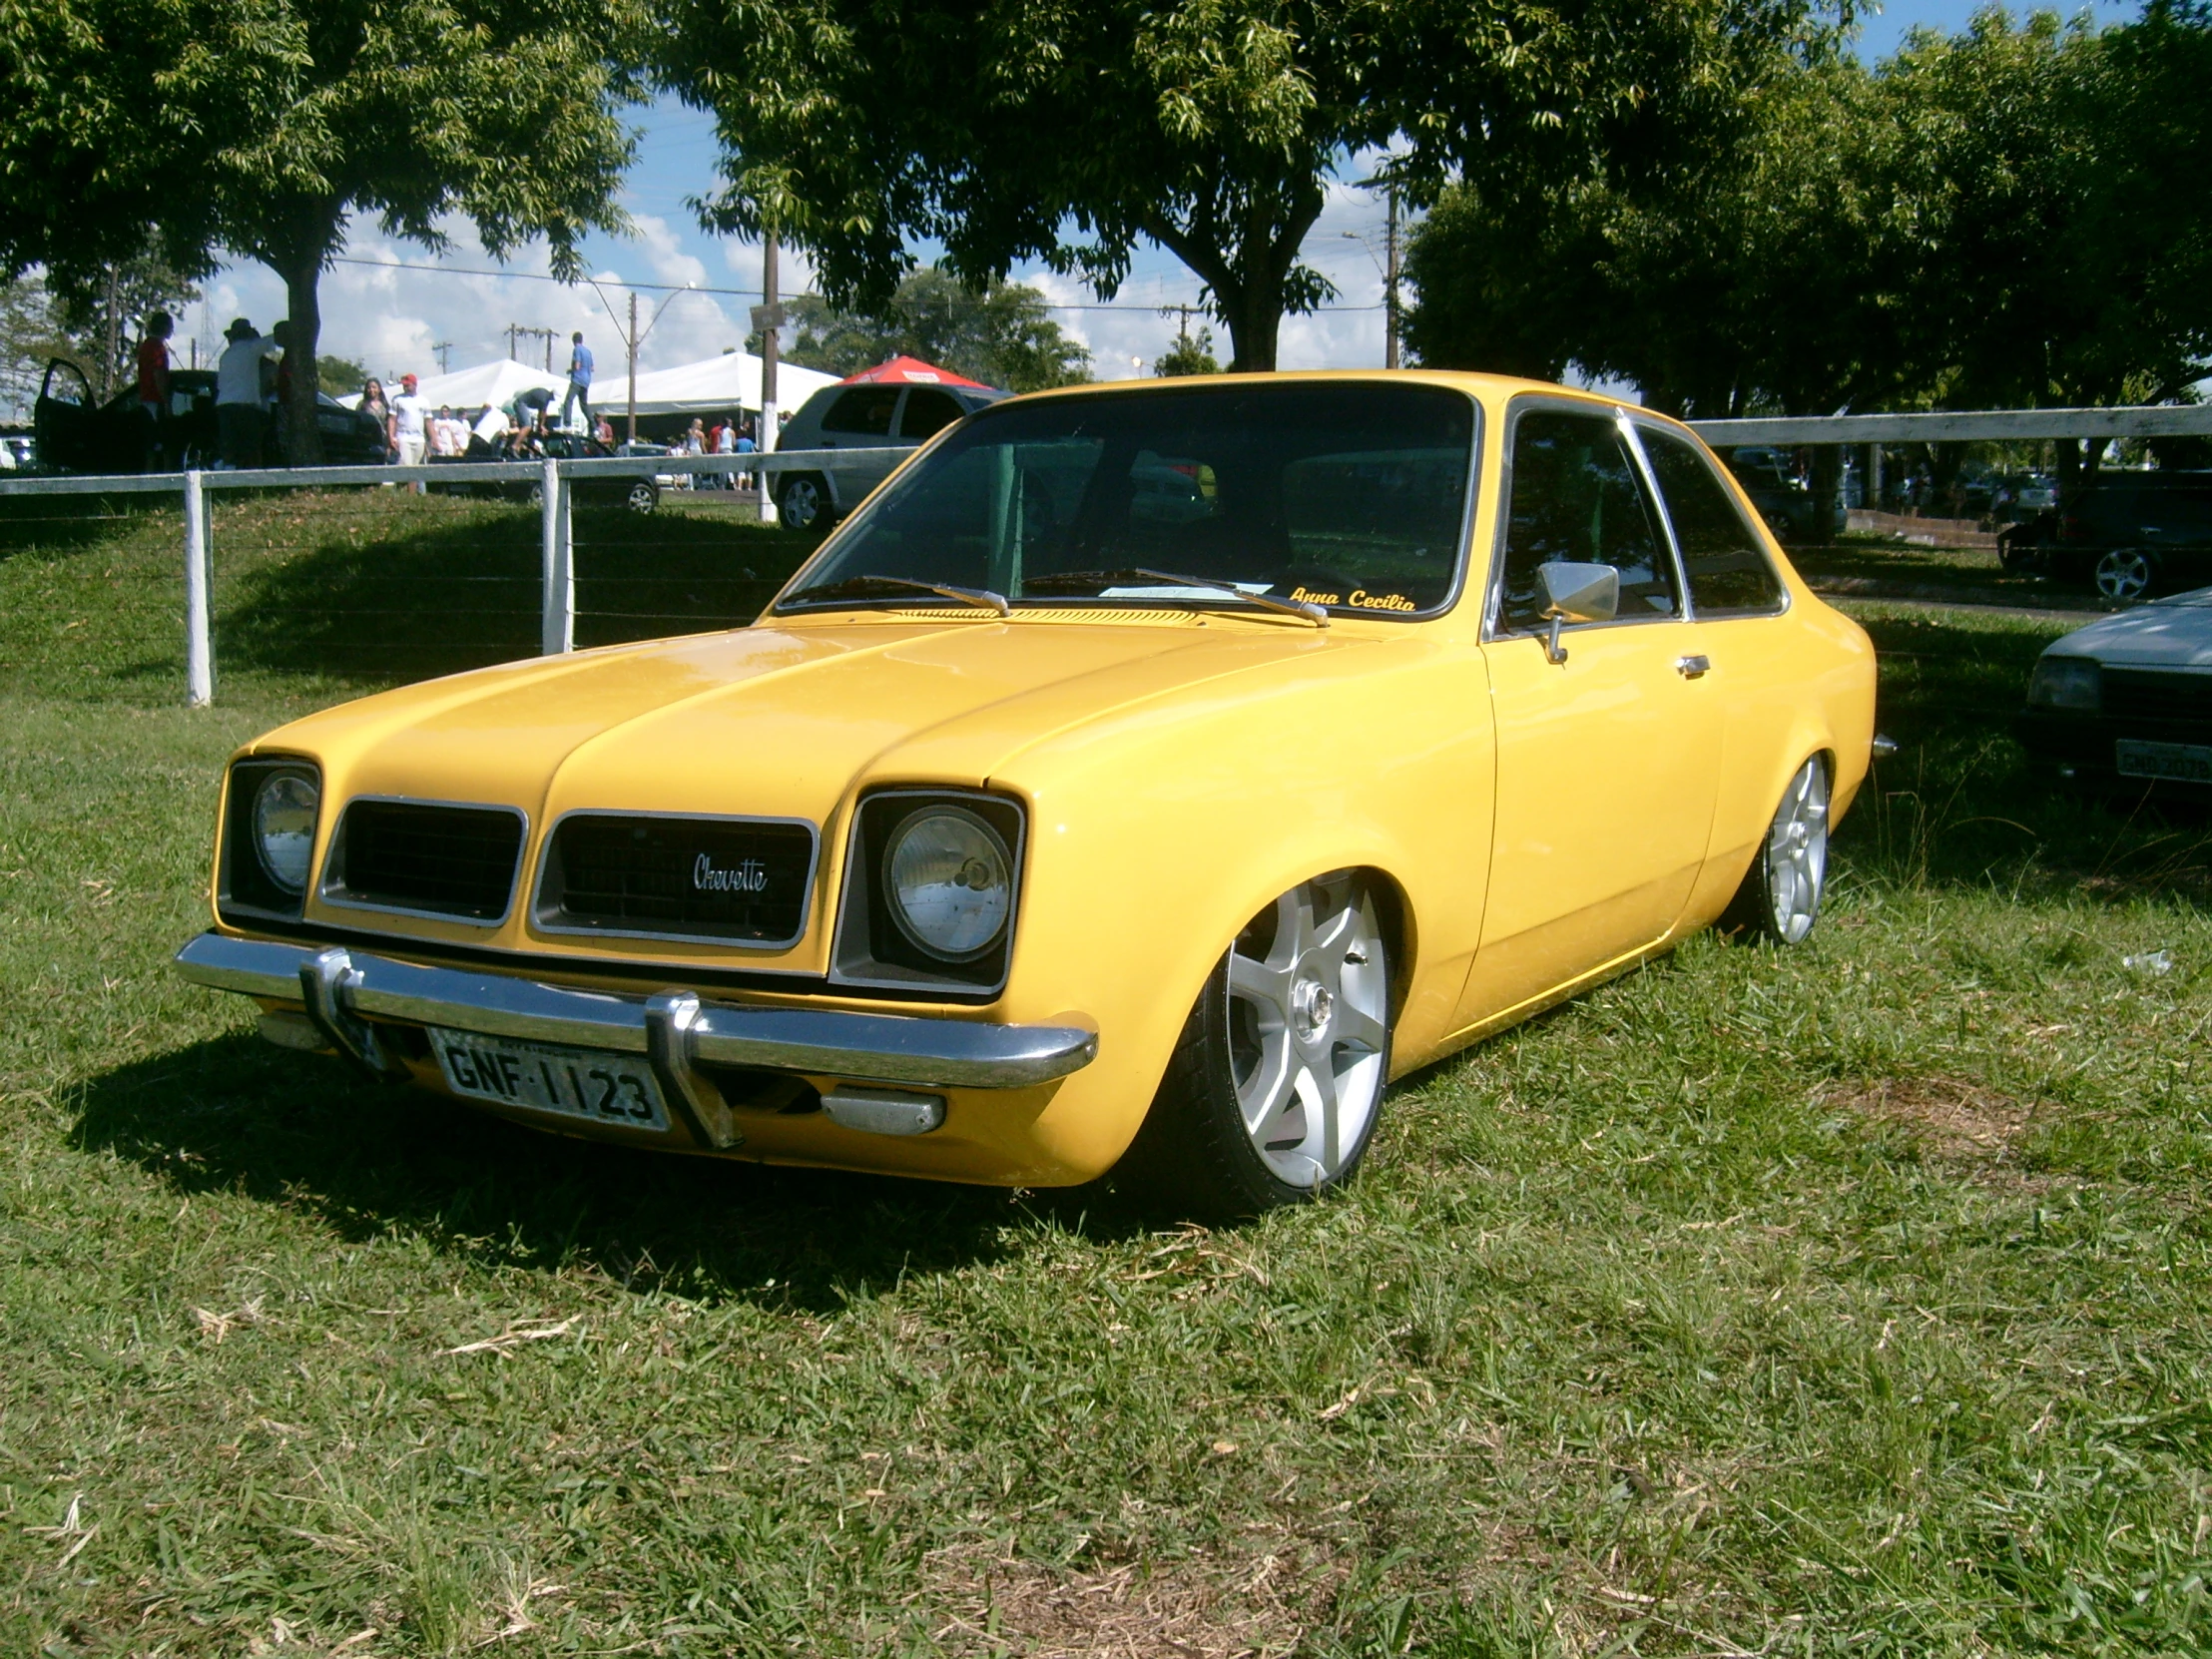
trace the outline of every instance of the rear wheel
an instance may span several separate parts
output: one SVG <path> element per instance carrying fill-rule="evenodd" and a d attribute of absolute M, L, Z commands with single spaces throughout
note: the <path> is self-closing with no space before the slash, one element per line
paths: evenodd
<path fill-rule="evenodd" d="M 1350 1179 L 1371 1141 L 1388 1066 L 1389 960 L 1373 892 L 1356 874 L 1341 872 L 1301 883 L 1249 923 L 1214 970 L 1189 1016 L 1163 1082 L 1121 1172 L 1128 1183 L 1188 1214 L 1212 1218 L 1245 1216 L 1313 1197 Z"/>
<path fill-rule="evenodd" d="M 1802 943 L 1816 923 L 1823 895 L 1829 834 L 1830 790 L 1825 762 L 1817 755 L 1806 762 L 1793 777 L 1759 850 L 1722 919 L 1723 930 L 1750 934 L 1784 944 Z"/>
<path fill-rule="evenodd" d="M 642 478 L 633 481 L 627 491 L 626 504 L 634 513 L 649 514 L 657 509 L 659 501 L 659 489 L 651 479 Z"/>
<path fill-rule="evenodd" d="M 778 497 L 779 518 L 784 527 L 804 532 L 828 527 L 831 514 L 827 489 L 820 478 L 810 474 L 795 474 L 787 479 Z"/>
<path fill-rule="evenodd" d="M 2156 554 L 2144 549 L 2129 548 L 2110 550 L 2099 557 L 2093 571 L 2094 585 L 2102 598 L 2120 602 L 2131 602 L 2146 597 L 2154 586 L 2158 573 Z"/>

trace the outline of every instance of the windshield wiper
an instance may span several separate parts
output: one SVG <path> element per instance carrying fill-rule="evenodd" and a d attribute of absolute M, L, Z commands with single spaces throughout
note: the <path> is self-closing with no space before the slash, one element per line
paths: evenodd
<path fill-rule="evenodd" d="M 1330 615 L 1323 606 L 1256 593 L 1225 580 L 1180 574 L 1142 567 L 1131 567 L 1122 569 L 1049 573 L 1023 580 L 1024 592 L 1088 591 L 1097 592 L 1111 586 L 1126 586 L 1138 581 L 1165 586 L 1202 588 L 1221 594 L 1236 601 L 1305 620 L 1322 629 L 1330 625 Z"/>
<path fill-rule="evenodd" d="M 928 582 L 880 574 L 861 574 L 824 585 L 802 589 L 790 596 L 793 601 L 814 598 L 855 597 L 884 590 L 920 592 L 953 599 L 1006 616 L 1010 614 L 1010 605 L 1005 597 L 989 590 Z"/>

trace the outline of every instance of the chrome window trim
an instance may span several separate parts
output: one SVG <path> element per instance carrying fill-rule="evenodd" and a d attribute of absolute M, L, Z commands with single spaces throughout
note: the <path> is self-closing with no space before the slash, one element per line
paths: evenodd
<path fill-rule="evenodd" d="M 631 810 L 604 808 L 572 808 L 558 815 L 541 838 L 525 923 L 529 931 L 557 936 L 662 940 L 765 952 L 790 951 L 805 938 L 813 917 L 816 884 L 820 868 L 821 831 L 813 820 L 794 817 Z M 561 827 L 574 818 L 644 819 L 685 822 L 800 827 L 809 832 L 809 849 L 801 912 L 795 932 L 779 940 L 749 940 L 726 935 L 657 930 L 551 924 L 542 920 L 548 855 Z"/>
<path fill-rule="evenodd" d="M 350 796 L 332 824 L 314 890 L 317 901 L 332 908 L 395 915 L 446 922 L 493 931 L 504 925 L 513 915 L 519 880 L 530 842 L 530 815 L 523 809 L 505 804 L 432 799 L 400 795 L 371 794 Z M 375 903 L 331 896 L 332 858 L 341 844 L 345 818 L 355 804 L 364 802 L 507 813 L 521 821 L 514 865 L 508 877 L 506 902 L 498 917 L 487 920 L 446 911 Z"/>
<path fill-rule="evenodd" d="M 1707 624 L 1767 620 L 1790 613 L 1795 596 L 1777 568 L 1762 539 L 1765 526 L 1746 514 L 1737 494 L 1741 484 L 1696 433 L 1672 428 L 1646 414 L 1633 416 L 1623 409 L 1624 421 L 1634 438 L 1636 450 L 1674 555 L 1686 619 Z M 1645 429 L 1688 441 L 1704 466 L 1711 472 L 1738 518 L 1752 534 L 1752 544 L 1781 593 L 1782 603 L 1773 609 L 1731 612 L 1706 618 L 1698 613 L 1667 500 L 1642 441 Z"/>
<path fill-rule="evenodd" d="M 1687 586 L 1674 547 L 1671 525 L 1666 520 L 1639 444 L 1634 439 L 1628 409 L 1624 405 L 1596 403 L 1544 393 L 1518 394 L 1508 402 L 1504 423 L 1505 432 L 1490 570 L 1481 628 L 1481 642 L 1487 644 L 1519 639 L 1541 639 L 1540 631 L 1503 630 L 1499 626 L 1507 539 L 1509 532 L 1515 430 L 1523 413 L 1542 410 L 1577 414 L 1600 420 L 1610 419 L 1628 441 L 1627 447 L 1654 516 L 1677 583 L 1678 611 L 1670 614 L 1619 616 L 1605 622 L 1564 624 L 1563 633 L 1692 621 Z"/>
<path fill-rule="evenodd" d="M 1025 893 L 1029 815 L 1028 803 L 1008 794 L 963 787 L 900 786 L 870 791 L 855 800 L 849 816 L 836 921 L 830 936 L 826 977 L 830 986 L 900 991 L 939 990 L 962 993 L 988 1001 L 1001 995 L 1010 980 Z M 839 948 L 846 928 L 854 924 L 855 893 L 864 896 L 864 873 L 857 870 L 862 838 L 860 833 L 862 810 L 876 801 L 914 799 L 956 802 L 980 800 L 1013 808 L 1019 828 L 1011 852 L 1015 886 L 1006 926 L 1004 972 L 989 985 L 945 979 L 933 982 L 916 970 L 908 979 L 871 978 L 843 973 L 838 966 Z"/>
<path fill-rule="evenodd" d="M 762 613 L 764 617 L 809 617 L 844 610 L 929 609 L 925 600 L 892 598 L 850 599 L 828 603 L 805 603 L 786 609 L 786 596 L 803 591 L 803 580 L 811 569 L 836 554 L 843 540 L 860 532 L 882 508 L 896 479 L 909 479 L 924 454 L 958 430 L 1019 398 L 1003 398 L 971 408 L 964 417 L 922 440 L 903 463 L 855 510 L 840 520 L 815 552 L 803 563 Z M 1484 444 L 1488 434 L 1488 410 L 1477 392 L 1461 387 L 1410 379 L 1404 383 L 1463 396 L 1473 410 L 1461 522 L 1456 538 L 1453 567 L 1445 592 L 1434 607 L 1414 612 L 1397 612 L 1345 605 L 1325 607 L 1332 620 L 1366 620 L 1409 624 L 1433 621 L 1451 614 L 1466 595 Z M 1130 601 L 1078 597 L 1013 599 L 1016 612 L 1024 608 L 1053 611 L 1130 608 Z M 1221 615 L 1222 604 L 1195 600 L 1146 600 L 1143 607 Z M 1233 386 L 1186 386 L 1177 395 L 1224 395 L 1237 389 Z M 1069 397 L 1131 395 L 1102 389 Z M 1379 375 L 1373 384 L 1400 384 Z"/>

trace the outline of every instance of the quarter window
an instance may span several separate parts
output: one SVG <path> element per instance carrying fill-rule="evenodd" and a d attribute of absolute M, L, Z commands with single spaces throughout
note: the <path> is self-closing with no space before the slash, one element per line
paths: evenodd
<path fill-rule="evenodd" d="M 1711 465 L 1695 445 L 1673 433 L 1650 427 L 1638 428 L 1677 540 L 1694 610 L 1701 616 L 1771 614 L 1782 607 L 1785 592 L 1758 539 Z"/>
<path fill-rule="evenodd" d="M 824 431 L 863 436 L 888 437 L 900 388 L 893 386 L 862 386 L 843 393 L 822 418 Z"/>
<path fill-rule="evenodd" d="M 931 435 L 960 418 L 963 411 L 957 400 L 944 390 L 914 386 L 907 391 L 905 405 L 899 420 L 901 436 L 908 438 L 923 438 Z"/>
<path fill-rule="evenodd" d="M 1504 629 L 1533 629 L 1543 622 L 1539 566 L 1555 561 L 1606 564 L 1619 571 L 1619 617 L 1626 619 L 1680 614 L 1673 571 L 1636 466 L 1617 422 L 1604 415 L 1538 408 L 1521 414 L 1514 427 L 1500 625 Z"/>

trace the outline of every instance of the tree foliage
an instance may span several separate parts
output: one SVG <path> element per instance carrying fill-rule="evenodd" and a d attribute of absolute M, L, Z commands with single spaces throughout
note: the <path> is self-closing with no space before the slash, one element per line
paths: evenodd
<path fill-rule="evenodd" d="M 1062 331 L 1036 288 L 1004 282 L 980 293 L 940 269 L 927 268 L 905 277 L 888 303 L 860 313 L 839 312 L 812 294 L 786 305 L 799 330 L 787 359 L 794 363 L 843 376 L 905 352 L 982 382 L 1020 392 L 1089 380 L 1089 351 Z"/>
<path fill-rule="evenodd" d="M 1158 377 L 1181 377 L 1216 374 L 1222 371 L 1213 349 L 1213 337 L 1210 329 L 1202 326 L 1195 335 L 1186 333 L 1179 336 L 1176 344 L 1158 358 L 1153 365 L 1153 374 Z"/>
<path fill-rule="evenodd" d="M 675 0 L 661 69 L 668 85 L 717 117 L 725 189 L 702 206 L 709 224 L 753 235 L 772 228 L 812 253 L 824 289 L 838 303 L 881 301 L 912 263 L 913 239 L 941 241 L 948 269 L 973 283 L 998 279 L 1024 259 L 1083 276 L 1110 298 L 1142 241 L 1168 249 L 1201 278 L 1243 368 L 1273 367 L 1281 317 L 1324 301 L 1329 284 L 1297 256 L 1344 158 L 1387 144 L 1416 196 L 1453 171 L 1475 180 L 1526 172 L 1608 178 L 1624 189 L 1660 172 L 1730 107 L 1726 92 L 1744 61 L 1804 32 L 1804 0 L 1568 0 L 1536 10 L 1509 0 L 1104 0 L 1082 6 L 1027 0 L 981 9 L 948 0 Z"/>
<path fill-rule="evenodd" d="M 1745 86 L 1732 139 L 1641 198 L 1599 184 L 1495 181 L 1448 192 L 1411 243 L 1407 269 L 1420 293 L 1405 336 L 1426 362 L 1557 376 L 1568 366 L 1633 382 L 1658 407 L 1712 415 L 1882 407 L 2055 405 L 2171 397 L 2204 372 L 2212 325 L 2212 36 L 2204 7 L 2153 4 L 2139 23 L 2101 32 L 2038 13 L 2018 23 L 1991 7 L 1955 38 L 1923 31 L 1873 71 L 1841 56 L 1804 67 L 1777 57 L 1773 73 Z"/>
<path fill-rule="evenodd" d="M 153 249 L 187 276 L 209 270 L 219 249 L 265 264 L 286 282 L 294 351 L 312 360 L 320 332 L 318 283 L 356 215 L 374 215 L 388 234 L 442 249 L 451 219 L 464 218 L 495 257 L 540 236 L 550 241 L 556 273 L 577 271 L 576 244 L 588 230 L 623 228 L 614 197 L 633 145 L 618 116 L 642 38 L 644 11 L 630 0 L 0 0 L 0 264 L 13 273 L 43 263 L 60 285 L 85 285 L 96 263 Z M 293 459 L 315 459 L 314 374 L 290 375 Z"/>

